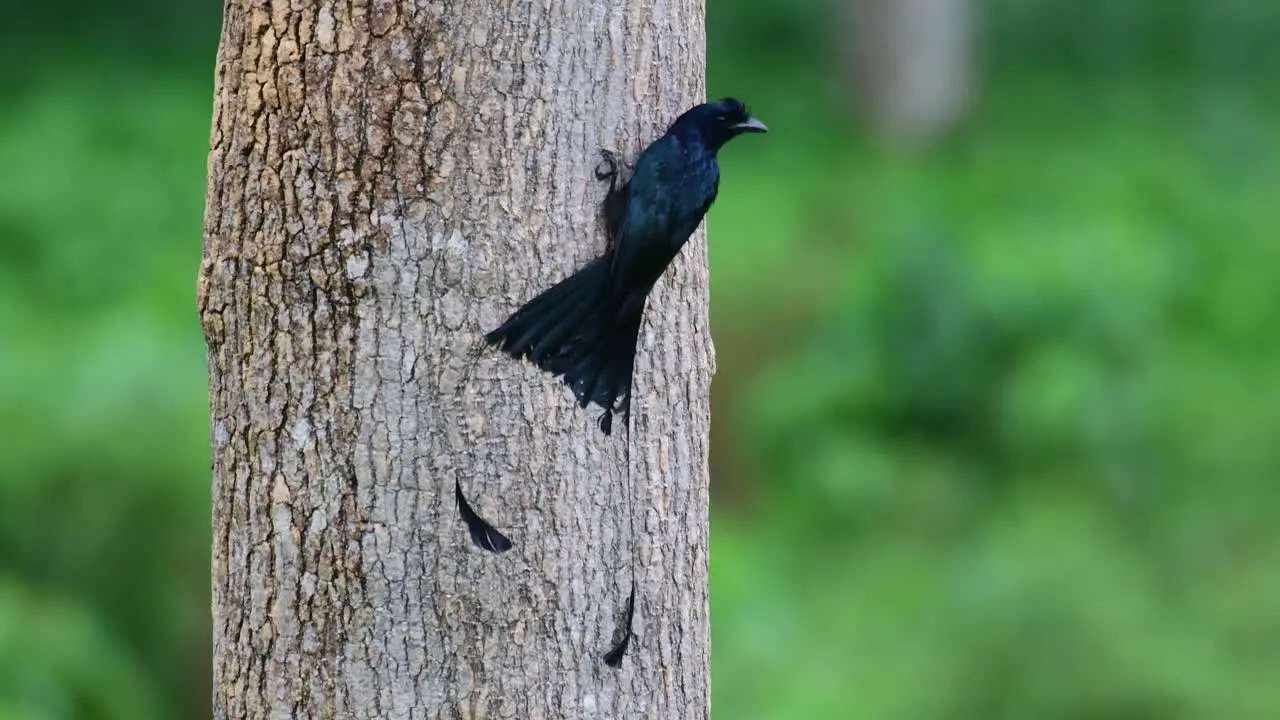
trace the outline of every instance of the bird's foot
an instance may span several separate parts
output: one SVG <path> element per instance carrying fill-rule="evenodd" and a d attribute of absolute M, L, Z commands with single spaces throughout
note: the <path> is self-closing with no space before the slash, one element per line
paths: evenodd
<path fill-rule="evenodd" d="M 597 165 L 594 171 L 595 176 L 598 181 L 608 181 L 613 188 L 619 174 L 621 162 L 618 154 L 610 150 L 601 148 L 599 151 L 602 159 Z"/>
<path fill-rule="evenodd" d="M 601 160 L 596 167 L 594 173 L 598 181 L 607 181 L 609 186 L 601 206 L 601 211 L 604 221 L 606 236 L 606 250 L 612 250 L 615 245 L 624 210 L 624 194 L 627 184 L 618 182 L 624 170 L 631 171 L 625 167 L 619 154 L 613 151 L 601 148 L 600 152 Z"/>

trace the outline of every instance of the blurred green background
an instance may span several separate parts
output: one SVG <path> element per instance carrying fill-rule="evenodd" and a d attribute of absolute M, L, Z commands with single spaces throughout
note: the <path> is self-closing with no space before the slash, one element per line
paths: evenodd
<path fill-rule="evenodd" d="M 709 0 L 709 93 L 744 97 L 774 131 L 726 150 L 724 192 L 710 218 L 718 372 L 714 389 L 712 584 L 715 713 L 718 718 L 992 719 L 1280 718 L 1280 99 L 1280 3 L 1263 0 L 975 0 L 970 102 L 939 131 L 903 138 L 868 120 L 908 73 L 859 56 L 850 0 Z M 0 29 L 0 662 L 0 719 L 209 717 L 209 489 L 204 351 L 194 309 L 219 5 L 161 0 L 63 0 L 6 7 Z M 860 67 L 882 68 L 869 86 Z"/>

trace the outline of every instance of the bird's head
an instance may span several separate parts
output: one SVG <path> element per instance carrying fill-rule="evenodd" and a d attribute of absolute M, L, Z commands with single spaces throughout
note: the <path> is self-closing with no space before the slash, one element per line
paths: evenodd
<path fill-rule="evenodd" d="M 731 139 L 743 133 L 768 132 L 767 126 L 749 113 L 744 103 L 734 98 L 727 98 L 699 105 L 685 111 L 669 128 L 668 133 L 678 135 L 697 135 L 713 151 L 717 150 Z"/>

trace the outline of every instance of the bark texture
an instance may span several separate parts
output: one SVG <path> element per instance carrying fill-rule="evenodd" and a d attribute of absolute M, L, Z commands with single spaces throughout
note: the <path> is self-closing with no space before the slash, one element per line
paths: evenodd
<path fill-rule="evenodd" d="M 199 309 L 208 347 L 213 458 L 214 717 L 219 718 L 707 718 L 709 711 L 707 507 L 708 391 L 714 363 L 708 328 L 705 244 L 698 234 L 651 297 L 638 360 L 629 457 L 625 432 L 606 439 L 553 378 L 493 353 L 474 357 L 473 344 L 521 303 L 603 250 L 596 212 L 605 188 L 592 177 L 601 146 L 633 155 L 683 109 L 704 99 L 703 0 L 409 2 L 228 1 L 218 58 Z M 472 547 L 453 503 L 457 477 L 477 511 L 515 541 L 514 550 L 496 557 Z M 635 638 L 620 670 L 605 667 L 635 568 Z"/>

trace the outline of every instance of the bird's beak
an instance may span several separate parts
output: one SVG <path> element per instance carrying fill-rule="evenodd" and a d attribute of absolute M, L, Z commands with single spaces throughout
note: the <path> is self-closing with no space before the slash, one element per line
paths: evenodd
<path fill-rule="evenodd" d="M 748 119 L 733 126 L 733 129 L 739 132 L 755 132 L 764 133 L 768 132 L 767 126 L 757 118 L 753 117 L 748 117 Z"/>

